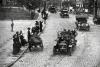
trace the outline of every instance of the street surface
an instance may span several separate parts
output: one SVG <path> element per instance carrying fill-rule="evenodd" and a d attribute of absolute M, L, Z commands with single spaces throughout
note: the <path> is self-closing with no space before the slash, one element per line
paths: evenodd
<path fill-rule="evenodd" d="M 89 23 L 91 28 L 89 32 L 82 31 L 78 31 L 78 36 L 76 37 L 77 41 L 77 45 L 75 50 L 72 55 L 73 56 L 63 55 L 53 55 L 53 46 L 56 45 L 56 41 L 55 41 L 57 38 L 57 32 L 61 31 L 65 28 L 66 29 L 71 29 L 75 28 L 75 15 L 70 14 L 70 18 L 61 18 L 59 15 L 59 13 L 55 14 L 49 14 L 49 17 L 47 21 L 46 27 L 44 31 L 41 36 L 42 40 L 43 40 L 44 50 L 42 51 L 35 51 L 31 52 L 27 51 L 19 61 L 15 63 L 12 67 L 96 67 L 100 62 L 100 31 L 100 26 L 98 25 L 94 25 L 92 21 L 92 17 L 89 17 L 88 22 Z M 2 43 L 4 44 L 0 44 L 0 46 L 2 46 L 0 50 L 1 55 L 0 60 L 0 67 L 2 67 L 13 60 L 13 59 L 17 59 L 15 58 L 8 57 L 9 56 L 13 56 L 11 55 L 12 49 L 12 40 L 7 41 L 7 39 L 11 38 L 13 34 L 11 31 L 10 27 L 11 21 L 1 21 L 0 24 L 0 30 L 3 32 L 0 32 L 0 43 Z M 30 20 L 18 20 L 20 21 L 15 20 L 14 23 L 16 24 L 14 30 L 24 30 L 22 31 L 26 34 L 23 35 L 26 35 L 27 27 L 31 27 L 34 26 L 34 21 Z M 3 43 L 5 42 L 7 42 L 7 43 Z"/>

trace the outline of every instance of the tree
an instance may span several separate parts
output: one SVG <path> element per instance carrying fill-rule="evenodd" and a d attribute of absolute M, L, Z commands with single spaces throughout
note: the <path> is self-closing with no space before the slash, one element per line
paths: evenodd
<path fill-rule="evenodd" d="M 88 8 L 90 13 L 92 14 L 93 12 L 94 4 L 94 0 L 89 0 L 89 3 Z"/>
<path fill-rule="evenodd" d="M 64 7 L 68 7 L 69 6 L 69 2 L 68 1 L 64 1 L 63 3 L 62 1 L 62 6 Z"/>
<path fill-rule="evenodd" d="M 27 9 L 32 10 L 33 8 L 33 10 L 39 7 L 40 7 L 40 5 L 42 2 L 42 0 L 18 0 L 16 1 L 22 5 L 24 5 Z"/>

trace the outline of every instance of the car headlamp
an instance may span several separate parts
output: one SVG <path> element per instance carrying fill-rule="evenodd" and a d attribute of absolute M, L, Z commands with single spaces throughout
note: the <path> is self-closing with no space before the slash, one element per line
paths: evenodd
<path fill-rule="evenodd" d="M 81 25 L 84 26 L 84 24 Z"/>
<path fill-rule="evenodd" d="M 79 23 L 78 26 L 81 26 Z"/>
<path fill-rule="evenodd" d="M 85 25 L 88 26 L 88 24 Z"/>

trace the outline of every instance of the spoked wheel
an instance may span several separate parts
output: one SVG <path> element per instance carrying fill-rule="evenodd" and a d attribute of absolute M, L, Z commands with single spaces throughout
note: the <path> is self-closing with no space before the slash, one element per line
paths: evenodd
<path fill-rule="evenodd" d="M 66 17 L 69 18 L 69 16 Z"/>
<path fill-rule="evenodd" d="M 67 55 L 67 50 L 66 48 L 65 55 Z"/>
<path fill-rule="evenodd" d="M 76 26 L 77 31 L 78 30 L 78 26 Z"/>
<path fill-rule="evenodd" d="M 40 46 L 43 51 L 44 46 L 43 48 L 43 42 Z"/>
<path fill-rule="evenodd" d="M 53 51 L 53 55 L 56 55 L 56 48 L 54 46 Z"/>

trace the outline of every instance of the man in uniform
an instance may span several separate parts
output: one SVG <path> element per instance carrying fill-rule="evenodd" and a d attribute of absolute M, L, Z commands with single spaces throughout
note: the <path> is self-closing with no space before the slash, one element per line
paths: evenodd
<path fill-rule="evenodd" d="M 11 19 L 12 23 L 11 24 L 11 30 L 13 33 L 14 22 L 13 24 L 13 19 Z"/>
<path fill-rule="evenodd" d="M 21 46 L 21 44 L 19 38 L 19 32 L 17 31 L 15 35 L 13 37 L 13 54 L 15 55 L 19 53 Z"/>
<path fill-rule="evenodd" d="M 45 13 L 46 13 L 44 8 L 42 12 L 41 15 L 42 13 L 42 18 L 43 18 Z"/>
<path fill-rule="evenodd" d="M 43 24 L 42 23 L 44 22 L 40 21 L 40 31 L 41 33 L 43 31 L 42 26 L 43 28 Z"/>
<path fill-rule="evenodd" d="M 77 33 L 75 29 L 74 28 L 71 32 L 72 36 L 76 37 Z"/>
<path fill-rule="evenodd" d="M 28 37 L 27 35 L 28 39 L 28 43 L 31 36 L 30 28 L 28 28 Z"/>
<path fill-rule="evenodd" d="M 32 27 L 31 31 L 33 35 L 36 31 L 35 30 L 35 27 Z"/>
<path fill-rule="evenodd" d="M 35 26 L 37 28 L 35 28 L 37 35 L 39 33 L 40 25 L 38 21 L 36 21 Z"/>
<path fill-rule="evenodd" d="M 27 42 L 24 38 L 22 31 L 20 31 L 20 36 L 21 46 L 25 46 L 25 45 Z"/>

